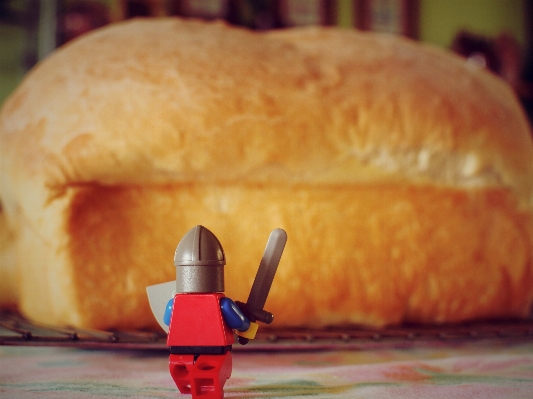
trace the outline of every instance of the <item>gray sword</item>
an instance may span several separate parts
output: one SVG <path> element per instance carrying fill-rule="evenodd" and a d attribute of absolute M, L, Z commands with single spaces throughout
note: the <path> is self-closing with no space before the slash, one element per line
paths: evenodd
<path fill-rule="evenodd" d="M 278 266 L 287 240 L 287 233 L 282 229 L 278 228 L 271 232 L 253 284 L 248 299 L 246 303 L 236 302 L 238 306 L 251 321 L 260 321 L 269 325 L 273 320 L 273 314 L 264 310 L 264 307 Z M 245 338 L 239 336 L 239 342 L 244 345 L 249 341 Z"/>

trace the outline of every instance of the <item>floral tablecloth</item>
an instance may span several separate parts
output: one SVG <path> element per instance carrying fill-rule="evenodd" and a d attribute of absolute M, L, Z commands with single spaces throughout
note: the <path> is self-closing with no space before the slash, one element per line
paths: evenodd
<path fill-rule="evenodd" d="M 300 351 L 234 352 L 232 377 L 225 385 L 225 398 L 294 398 L 299 397 L 332 398 L 533 398 L 533 341 L 513 342 L 500 341 L 484 342 L 463 342 L 414 344 L 408 347 L 376 347 L 366 350 Z M 0 398 L 189 398 L 177 391 L 167 369 L 168 355 L 163 351 L 94 350 L 52 347 L 22 347 L 0 346 Z"/>

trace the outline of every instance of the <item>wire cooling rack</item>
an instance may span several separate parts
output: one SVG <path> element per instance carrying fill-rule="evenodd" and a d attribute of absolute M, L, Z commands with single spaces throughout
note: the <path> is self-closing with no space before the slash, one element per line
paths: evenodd
<path fill-rule="evenodd" d="M 533 340 L 533 319 L 523 320 L 487 321 L 457 324 L 433 325 L 408 325 L 378 329 L 372 329 L 359 326 L 353 326 L 316 329 L 276 329 L 264 328 L 260 329 L 255 340 L 246 346 L 234 345 L 234 350 L 310 350 L 343 349 L 367 349 L 386 346 L 404 346 L 437 341 L 445 342 L 494 340 L 503 341 L 518 341 Z M 168 350 L 166 343 L 166 335 L 162 332 L 130 331 L 101 331 L 64 327 L 49 326 L 28 321 L 16 313 L 0 313 L 0 345 L 35 346 L 65 346 L 85 348 L 122 349 Z"/>

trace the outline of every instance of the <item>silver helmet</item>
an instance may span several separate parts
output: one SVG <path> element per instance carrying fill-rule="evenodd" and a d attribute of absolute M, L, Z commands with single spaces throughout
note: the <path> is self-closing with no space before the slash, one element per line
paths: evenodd
<path fill-rule="evenodd" d="M 224 275 L 225 255 L 221 244 L 214 234 L 204 226 L 198 225 L 193 228 L 186 233 L 179 243 L 176 249 L 174 259 L 174 264 L 176 267 L 176 292 L 181 293 L 193 293 L 224 292 Z"/>

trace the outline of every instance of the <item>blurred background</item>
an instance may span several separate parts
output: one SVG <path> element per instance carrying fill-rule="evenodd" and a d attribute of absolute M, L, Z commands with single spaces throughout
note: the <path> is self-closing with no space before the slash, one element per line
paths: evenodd
<path fill-rule="evenodd" d="M 258 30 L 307 25 L 326 25 L 398 34 L 453 50 L 471 62 L 489 70 L 507 80 L 517 93 L 531 121 L 533 117 L 533 0 L 0 0 L 0 105 L 32 67 L 58 47 L 93 29 L 118 21 L 140 17 L 161 17 L 175 15 L 207 19 L 224 19 L 230 23 Z"/>

